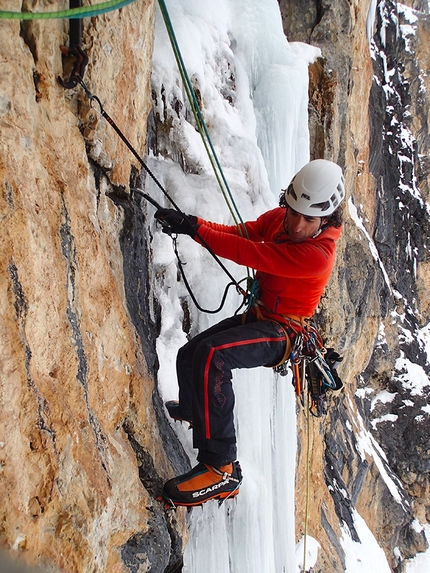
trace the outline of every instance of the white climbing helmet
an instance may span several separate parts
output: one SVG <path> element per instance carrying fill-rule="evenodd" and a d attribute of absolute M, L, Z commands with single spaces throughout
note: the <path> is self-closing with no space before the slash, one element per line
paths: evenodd
<path fill-rule="evenodd" d="M 342 170 L 338 165 L 330 161 L 322 159 L 318 159 L 310 162 L 303 167 L 299 171 L 292 180 L 289 186 L 285 191 L 285 198 L 287 205 L 302 215 L 321 217 L 325 217 L 331 215 L 337 208 L 345 197 L 345 188 Z"/>

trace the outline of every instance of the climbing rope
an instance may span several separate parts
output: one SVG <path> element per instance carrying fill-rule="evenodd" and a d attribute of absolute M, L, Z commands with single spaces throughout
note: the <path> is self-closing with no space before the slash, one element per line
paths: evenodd
<path fill-rule="evenodd" d="M 185 66 L 168 11 L 164 0 L 159 0 L 159 5 L 177 64 L 184 87 L 196 124 L 219 186 L 232 217 L 240 235 L 248 238 L 248 233 L 243 220 L 241 216 L 213 145 L 194 89 Z M 249 310 L 254 303 L 257 297 L 258 283 L 255 277 L 255 272 L 247 267 L 247 278 L 249 294 L 246 310 Z"/>
<path fill-rule="evenodd" d="M 305 505 L 303 551 L 303 564 L 301 573 L 306 573 L 307 537 L 309 516 L 310 486 L 311 438 L 311 416 L 321 418 L 327 411 L 326 407 L 327 391 L 332 390 L 341 390 L 343 384 L 336 370 L 336 365 L 344 359 L 332 348 L 326 349 L 320 334 L 312 324 L 306 323 L 301 331 L 296 332 L 289 357 L 286 361 L 274 367 L 274 371 L 285 377 L 288 373 L 288 362 L 292 373 L 292 380 L 296 395 L 306 412 L 306 430 Z"/>
<path fill-rule="evenodd" d="M 82 78 L 79 78 L 79 82 L 90 101 L 91 108 L 95 101 L 99 107 L 99 112 L 102 116 L 111 126 L 123 142 L 128 148 L 174 208 L 184 219 L 188 220 L 189 218 L 179 207 L 141 157 L 114 121 L 105 110 L 99 98 L 95 95 L 91 93 Z M 248 298 L 248 294 L 240 285 L 208 244 L 197 230 L 196 235 L 200 243 L 204 246 L 231 281 L 227 286 L 222 301 L 221 306 L 215 311 L 210 311 L 199 308 L 205 312 L 213 313 L 221 310 L 225 300 L 227 292 L 230 286 L 234 285 L 238 293 L 243 296 L 244 300 L 240 309 Z M 152 197 L 138 190 L 133 191 L 142 196 L 157 208 L 161 207 Z M 185 282 L 188 290 L 194 301 L 196 301 L 187 282 Z M 181 273 L 184 277 L 182 266 L 183 264 L 178 257 Z"/>
<path fill-rule="evenodd" d="M 168 11 L 164 0 L 159 0 L 159 4 L 179 70 L 184 86 L 196 123 L 199 132 L 215 174 L 216 178 L 232 216 L 239 230 L 240 234 L 247 236 L 246 228 L 240 214 L 214 148 L 194 90 L 185 66 Z"/>
<path fill-rule="evenodd" d="M 180 258 L 179 253 L 177 249 L 177 242 L 176 237 L 172 237 L 173 241 L 175 255 L 177 259 L 180 273 L 186 288 L 193 302 L 199 311 L 208 314 L 215 314 L 221 311 L 225 303 L 226 298 L 230 287 L 235 285 L 235 282 L 229 282 L 226 286 L 219 306 L 217 309 L 211 310 L 203 308 L 198 302 L 193 292 L 186 276 L 183 268 L 185 264 Z M 237 310 L 236 313 L 244 306 L 245 302 L 243 302 Z"/>
<path fill-rule="evenodd" d="M 111 11 L 119 9 L 136 1 L 137 0 L 109 0 L 98 4 L 89 6 L 85 6 L 58 11 L 48 12 L 19 12 L 0 10 L 0 19 L 36 20 L 43 19 L 80 19 L 84 17 L 92 17 Z"/>
<path fill-rule="evenodd" d="M 185 68 L 164 1 L 160 0 L 160 7 L 163 14 L 180 71 L 199 131 L 225 199 L 241 235 L 247 232 L 231 193 L 212 144 L 208 131 L 199 107 L 195 93 Z M 82 79 L 82 75 L 88 58 L 79 46 L 72 49 L 63 48 L 64 53 L 75 57 L 77 61 L 71 77 L 67 83 L 58 77 L 61 86 L 71 88 L 80 83 L 89 98 L 91 107 L 94 101 L 99 105 L 100 113 L 113 128 L 175 209 L 186 219 L 187 217 L 169 195 L 112 119 L 104 109 L 99 98 L 91 93 Z M 17 12 L 0 10 L 0 19 L 36 20 L 45 19 L 81 19 L 85 17 L 91 17 L 121 8 L 137 0 L 109 0 L 93 6 L 81 6 L 53 12 Z M 253 292 L 257 287 L 255 279 L 251 279 L 248 272 L 248 283 L 254 285 L 250 295 L 241 287 L 218 257 L 204 240 L 197 232 L 196 234 L 202 244 L 208 251 L 231 280 L 224 293 L 220 308 L 214 311 L 205 310 L 198 304 L 190 288 L 183 271 L 183 265 L 177 252 L 176 243 L 174 241 L 174 248 L 185 284 L 193 300 L 199 309 L 205 312 L 218 312 L 223 307 L 229 287 L 235 285 L 238 293 L 243 295 L 244 301 L 240 308 L 248 301 L 247 309 L 253 304 L 255 296 Z M 225 193 L 224 188 L 226 188 L 234 208 L 240 219 L 240 226 Z"/>
<path fill-rule="evenodd" d="M 303 558 L 303 566 L 302 573 L 306 573 L 306 565 L 307 543 L 307 537 L 309 514 L 310 483 L 310 450 L 311 452 L 310 443 L 310 415 L 311 413 L 309 405 L 309 401 L 310 397 L 308 392 L 307 394 L 307 403 L 306 408 L 307 412 L 306 417 L 307 441 L 306 462 L 306 482 L 305 505 L 304 528 Z"/>

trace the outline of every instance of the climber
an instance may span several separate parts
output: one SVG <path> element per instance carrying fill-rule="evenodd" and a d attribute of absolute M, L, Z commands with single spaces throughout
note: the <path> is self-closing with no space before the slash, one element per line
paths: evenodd
<path fill-rule="evenodd" d="M 345 196 L 344 180 L 341 168 L 330 161 L 318 159 L 306 164 L 295 176 L 286 190 L 282 192 L 278 207 L 263 214 L 255 221 L 245 223 L 247 237 L 242 236 L 236 227 L 211 223 L 194 216 L 184 216 L 173 209 L 158 209 L 154 217 L 172 232 L 192 236 L 198 243 L 202 238 L 217 255 L 257 270 L 258 296 L 256 302 L 246 313 L 228 318 L 194 337 L 177 352 L 177 375 L 179 387 L 179 400 L 165 403 L 172 419 L 189 421 L 193 431 L 193 445 L 198 451 L 198 463 L 191 471 L 170 480 L 164 486 L 163 497 L 174 505 L 195 506 L 213 498 L 221 500 L 238 494 L 242 476 L 237 456 L 235 429 L 233 418 L 234 396 L 232 385 L 232 368 L 276 367 L 287 359 L 291 348 L 291 341 L 313 315 L 329 279 L 334 263 L 336 242 L 342 230 L 342 209 L 340 205 Z"/>

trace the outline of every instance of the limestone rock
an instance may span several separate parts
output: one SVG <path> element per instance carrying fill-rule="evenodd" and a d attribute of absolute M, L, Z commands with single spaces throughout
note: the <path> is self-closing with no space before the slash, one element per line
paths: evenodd
<path fill-rule="evenodd" d="M 167 517 L 155 499 L 164 480 L 187 467 L 187 458 L 167 422 L 156 385 L 158 308 L 151 291 L 151 255 L 144 203 L 131 189 L 142 184 L 139 164 L 99 112 L 97 100 L 90 101 L 81 86 L 65 91 L 56 77 L 68 78 L 73 63 L 59 49 L 68 43 L 68 20 L 0 21 L 0 262 L 1 345 L 0 496 L 1 546 L 51 571 L 72 572 L 180 571 L 187 535 L 185 510 Z M 410 28 L 407 13 L 390 0 L 378 1 L 373 30 L 369 30 L 371 0 L 347 2 L 280 0 L 287 38 L 320 46 L 323 57 L 310 67 L 309 114 L 313 157 L 329 157 L 344 166 L 348 192 L 363 228 L 347 215 L 336 268 L 317 318 L 327 343 L 346 356 L 339 369 L 346 391 L 331 398 L 328 416 L 309 425 L 299 410 L 297 537 L 304 532 L 306 437 L 310 431 L 312 483 L 308 533 L 318 539 L 322 547 L 315 571 L 336 572 L 345 570 L 345 557 L 340 541 L 342 525 L 358 540 L 352 512 L 359 511 L 384 550 L 393 571 L 402 572 L 405 559 L 426 548 L 424 536 L 412 524 L 430 519 L 427 389 L 418 396 L 405 382 L 404 371 L 412 363 L 428 378 L 429 368 L 422 337 L 430 316 L 429 283 L 429 228 L 425 202 L 429 199 L 428 98 L 428 46 L 429 20 L 427 3 L 407 1 L 417 19 Z M 82 46 L 90 58 L 83 80 L 140 154 L 145 155 L 147 119 L 151 106 L 150 81 L 155 2 L 142 0 L 112 13 L 84 19 Z M 23 7 L 32 11 L 53 9 L 50 0 L 25 1 Z M 18 0 L 7 0 L 2 8 L 21 10 Z M 398 490 L 397 499 L 386 483 L 387 475 Z M 380 42 L 383 16 L 387 42 Z"/>
<path fill-rule="evenodd" d="M 143 259 L 147 257 L 144 209 L 129 192 L 138 163 L 100 115 L 96 102 L 92 110 L 82 87 L 66 90 L 56 81 L 70 72 L 59 47 L 68 43 L 68 20 L 44 20 L 25 22 L 2 20 L 0 24 L 0 109 L 1 143 L 0 168 L 1 320 L 0 517 L 2 546 L 56 571 L 125 571 L 145 553 L 144 562 L 155 567 L 180 561 L 184 520 L 167 523 L 162 508 L 154 499 L 163 481 L 173 474 L 171 463 L 186 464 L 180 452 L 167 458 L 163 442 L 175 443 L 161 410 L 154 381 L 154 355 L 155 320 L 142 323 L 138 313 L 131 315 L 133 301 L 146 294 Z M 149 84 L 154 27 L 154 2 L 143 0 L 118 11 L 84 20 L 83 45 L 90 60 L 83 79 L 141 154 L 145 154 L 146 120 L 151 104 Z M 53 3 L 36 0 L 27 6 L 34 12 L 53 10 Z M 18 1 L 8 1 L 8 9 L 22 9 Z M 130 548 L 139 547 L 139 555 Z"/>

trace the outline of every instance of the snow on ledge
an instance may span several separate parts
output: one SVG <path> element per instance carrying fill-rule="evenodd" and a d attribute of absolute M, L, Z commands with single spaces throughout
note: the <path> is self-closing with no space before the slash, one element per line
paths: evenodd
<path fill-rule="evenodd" d="M 296 561 L 298 569 L 302 572 L 303 570 L 303 562 L 305 556 L 305 563 L 306 571 L 309 571 L 315 564 L 317 560 L 318 555 L 318 551 L 321 547 L 319 542 L 311 536 L 306 535 L 306 557 L 304 554 L 304 544 L 305 536 L 303 536 L 296 545 Z"/>
<path fill-rule="evenodd" d="M 354 523 L 360 542 L 354 541 L 348 527 L 345 522 L 341 527 L 342 536 L 341 534 L 340 542 L 345 553 L 345 570 L 349 573 L 367 573 L 375 571 L 379 573 L 391 573 L 391 569 L 389 565 L 383 549 L 379 546 L 376 539 L 364 520 L 355 509 L 352 509 L 352 515 Z"/>
<path fill-rule="evenodd" d="M 392 289 L 391 285 L 390 280 L 380 257 L 376 247 L 371 237 L 365 228 L 363 223 L 360 217 L 359 217 L 357 209 L 352 200 L 352 198 L 349 198 L 348 203 L 349 213 L 352 219 L 355 223 L 357 227 L 365 236 L 368 242 L 371 253 L 374 259 L 379 265 L 383 274 L 386 283 L 389 289 L 390 293 L 392 293 Z"/>

